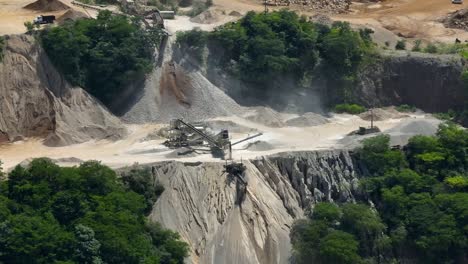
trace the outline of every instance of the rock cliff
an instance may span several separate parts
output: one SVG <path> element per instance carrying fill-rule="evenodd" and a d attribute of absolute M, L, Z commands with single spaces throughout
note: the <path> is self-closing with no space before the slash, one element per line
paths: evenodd
<path fill-rule="evenodd" d="M 460 77 L 463 71 L 465 62 L 458 55 L 443 55 L 401 52 L 394 52 L 390 53 L 384 53 L 381 60 L 364 69 L 358 76 L 358 84 L 354 91 L 355 100 L 365 105 L 372 106 L 381 106 L 407 104 L 415 106 L 425 111 L 432 112 L 445 112 L 450 109 L 457 110 L 463 109 L 464 105 L 467 100 L 466 88 Z"/>
<path fill-rule="evenodd" d="M 71 87 L 55 69 L 41 48 L 31 36 L 19 35 L 7 37 L 3 60 L 0 65 L 0 141 L 13 141 L 28 137 L 38 137 L 45 138 L 45 144 L 56 146 L 82 142 L 92 139 L 101 139 L 105 138 L 116 139 L 125 134 L 126 130 L 119 120 L 111 114 L 94 98 L 81 88 L 77 87 Z"/>
<path fill-rule="evenodd" d="M 348 151 L 332 151 L 283 153 L 243 162 L 246 168 L 247 190 L 243 192 L 241 180 L 224 173 L 223 163 L 195 163 L 165 162 L 153 164 L 156 178 L 164 184 L 165 191 L 156 203 L 150 216 L 150 220 L 161 222 L 165 227 L 178 231 L 190 245 L 191 253 L 188 263 L 287 263 L 290 253 L 289 230 L 294 220 L 303 216 L 316 201 L 353 201 L 358 193 L 357 183 L 359 174 Z"/>

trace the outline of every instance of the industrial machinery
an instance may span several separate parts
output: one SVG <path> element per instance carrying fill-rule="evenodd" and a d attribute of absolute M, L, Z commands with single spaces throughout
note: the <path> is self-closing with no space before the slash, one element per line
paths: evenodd
<path fill-rule="evenodd" d="M 372 108 L 370 111 L 371 113 L 371 122 L 370 127 L 359 127 L 359 129 L 355 131 L 351 132 L 351 134 L 360 135 L 364 135 L 381 132 L 381 130 L 376 126 L 374 126 L 374 116 Z"/>
<path fill-rule="evenodd" d="M 221 130 L 219 133 L 215 134 L 209 131 L 203 123 L 191 124 L 179 119 L 175 119 L 170 122 L 170 126 L 167 132 L 167 140 L 163 143 L 167 148 L 175 149 L 184 147 L 190 149 L 194 152 L 211 152 L 213 156 L 225 159 L 232 159 L 232 146 L 233 146 L 262 135 L 262 133 L 259 133 L 233 143 L 231 143 L 229 136 L 229 131 L 225 129 Z"/>

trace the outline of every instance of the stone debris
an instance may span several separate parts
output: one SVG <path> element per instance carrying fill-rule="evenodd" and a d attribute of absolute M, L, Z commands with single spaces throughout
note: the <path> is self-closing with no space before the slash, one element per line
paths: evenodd
<path fill-rule="evenodd" d="M 444 25 L 445 27 L 450 28 L 454 28 L 461 29 L 467 31 L 468 31 L 468 8 L 466 8 L 451 13 L 445 18 L 441 21 Z"/>

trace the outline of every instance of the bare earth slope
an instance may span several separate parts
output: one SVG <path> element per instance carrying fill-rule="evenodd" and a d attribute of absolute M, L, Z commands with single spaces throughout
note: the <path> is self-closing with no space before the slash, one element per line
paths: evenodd
<path fill-rule="evenodd" d="M 82 89 L 78 87 L 72 88 L 54 68 L 43 51 L 32 37 L 23 35 L 8 37 L 3 61 L 0 66 L 0 141 L 12 141 L 26 137 L 46 137 L 45 143 L 53 146 L 70 144 L 87 141 L 93 139 L 101 139 L 105 138 L 116 139 L 124 135 L 126 131 L 117 118 L 113 116 L 94 98 Z"/>
<path fill-rule="evenodd" d="M 244 162 L 247 168 L 246 175 L 248 183 L 247 191 L 243 197 L 239 183 L 236 178 L 223 173 L 223 163 L 196 163 L 164 162 L 154 165 L 156 176 L 167 188 L 153 208 L 150 219 L 161 223 L 166 227 L 176 230 L 190 244 L 191 254 L 188 263 L 242 263 L 246 264 L 269 263 L 288 263 L 290 251 L 289 231 L 294 219 L 303 217 L 305 207 L 311 202 L 324 201 L 354 201 L 357 188 L 357 174 L 351 158 L 347 151 L 320 151 L 316 152 L 300 152 L 284 153 Z"/>

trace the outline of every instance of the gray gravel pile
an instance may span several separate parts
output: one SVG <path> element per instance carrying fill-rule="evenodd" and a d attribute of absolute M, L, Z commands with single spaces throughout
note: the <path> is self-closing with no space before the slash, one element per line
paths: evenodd
<path fill-rule="evenodd" d="M 186 78 L 190 84 L 190 90 L 184 94 L 189 104 L 181 104 L 170 92 L 161 93 L 160 83 L 162 72 L 162 68 L 157 66 L 153 72 L 148 76 L 143 89 L 137 99 L 123 116 L 124 121 L 131 123 L 161 122 L 166 123 L 175 118 L 187 120 L 204 120 L 221 116 L 227 116 L 241 114 L 244 109 L 227 95 L 203 76 L 201 72 L 197 70 L 187 71 L 186 69 L 184 78 Z M 169 40 L 164 56 L 164 61 L 167 62 L 172 59 L 172 46 Z M 182 67 L 177 65 L 175 67 Z"/>
<path fill-rule="evenodd" d="M 390 137 L 390 145 L 393 146 L 399 145 L 402 146 L 407 144 L 410 138 L 416 135 L 435 135 L 436 132 L 441 121 L 437 119 L 413 119 L 415 120 L 410 119 L 405 121 L 391 129 L 386 130 L 381 133 L 369 134 L 364 136 L 356 135 L 350 135 L 345 137 L 337 142 L 345 148 L 352 149 L 360 146 L 362 140 L 371 137 L 381 134 L 388 134 Z"/>
<path fill-rule="evenodd" d="M 247 149 L 251 151 L 266 151 L 274 149 L 275 147 L 271 144 L 267 142 L 263 141 L 254 141 L 256 142 L 249 143 L 246 148 Z"/>
<path fill-rule="evenodd" d="M 244 119 L 245 118 L 256 123 L 257 123 L 270 127 L 281 127 L 285 126 L 285 124 L 282 119 L 281 114 L 274 110 L 270 108 L 266 107 L 262 107 L 258 106 L 260 107 L 253 107 L 249 108 L 248 112 L 244 115 Z"/>
<path fill-rule="evenodd" d="M 286 125 L 290 126 L 299 127 L 307 127 L 321 125 L 329 122 L 328 121 L 327 118 L 319 114 L 308 112 L 298 117 L 290 119 L 286 121 Z"/>

